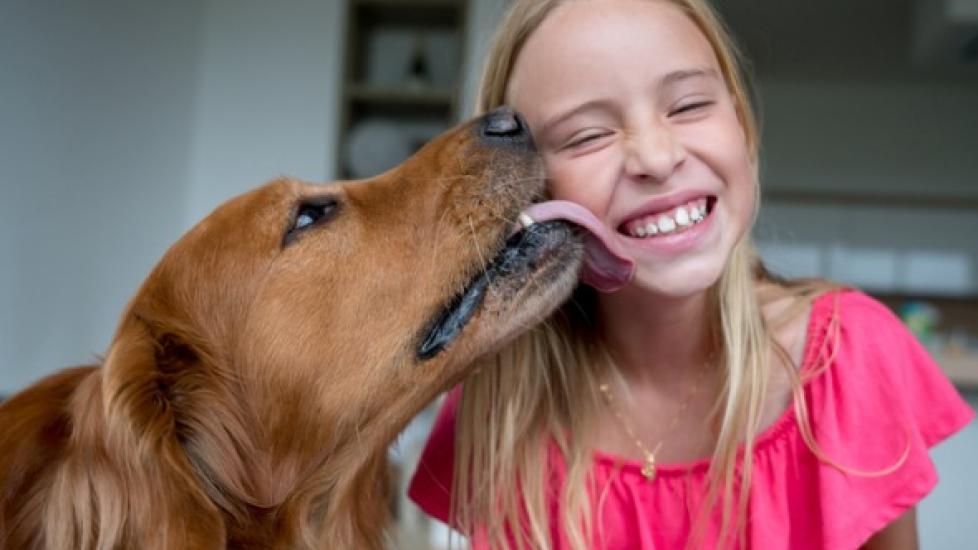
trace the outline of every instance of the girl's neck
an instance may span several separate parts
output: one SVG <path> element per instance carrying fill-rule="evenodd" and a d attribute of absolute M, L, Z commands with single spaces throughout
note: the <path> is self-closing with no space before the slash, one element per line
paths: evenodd
<path fill-rule="evenodd" d="M 598 303 L 602 339 L 622 375 L 632 384 L 650 383 L 671 385 L 696 375 L 698 368 L 714 356 L 716 343 L 711 328 L 710 298 L 706 291 L 690 297 L 676 298 L 652 296 L 640 289 L 627 287 L 620 292 L 601 296 Z"/>

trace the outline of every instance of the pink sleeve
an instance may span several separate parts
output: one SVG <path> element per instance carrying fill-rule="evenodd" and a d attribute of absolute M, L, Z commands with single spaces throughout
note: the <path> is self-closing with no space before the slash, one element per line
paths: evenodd
<path fill-rule="evenodd" d="M 974 411 L 961 397 L 943 372 L 926 350 L 902 322 L 885 306 L 863 294 L 851 293 L 844 299 L 844 307 L 850 308 L 851 321 L 846 324 L 852 325 L 847 345 L 863 347 L 859 356 L 866 364 L 865 377 L 878 378 L 880 413 L 893 414 L 898 410 L 903 414 L 908 428 L 929 448 L 942 441 L 962 428 L 974 418 Z M 864 380 L 869 385 L 873 380 Z"/>
<path fill-rule="evenodd" d="M 423 510 L 431 516 L 448 524 L 451 507 L 451 489 L 453 481 L 453 470 L 456 414 L 462 386 L 458 386 L 448 392 L 437 416 L 408 489 L 408 496 Z"/>
<path fill-rule="evenodd" d="M 901 321 L 884 306 L 866 295 L 856 292 L 844 292 L 837 298 L 838 332 L 834 347 L 832 365 L 809 386 L 812 425 L 816 442 L 829 462 L 823 462 L 816 482 L 821 499 L 823 530 L 829 547 L 849 547 L 861 544 L 927 495 L 937 483 L 937 473 L 929 455 L 929 448 L 961 429 L 974 418 L 974 411 L 960 396 L 939 367 Z"/>

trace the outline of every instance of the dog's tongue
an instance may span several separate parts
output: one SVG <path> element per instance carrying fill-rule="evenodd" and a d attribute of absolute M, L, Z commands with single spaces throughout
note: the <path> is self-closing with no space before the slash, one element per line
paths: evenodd
<path fill-rule="evenodd" d="M 610 234 L 608 229 L 586 208 L 576 203 L 560 200 L 555 200 L 534 204 L 522 212 L 536 222 L 542 222 L 559 219 L 574 223 L 586 229 L 588 233 L 585 238 L 585 261 L 581 276 L 583 281 L 601 292 L 613 292 L 618 290 L 630 280 L 634 271 L 634 263 L 620 248 Z"/>

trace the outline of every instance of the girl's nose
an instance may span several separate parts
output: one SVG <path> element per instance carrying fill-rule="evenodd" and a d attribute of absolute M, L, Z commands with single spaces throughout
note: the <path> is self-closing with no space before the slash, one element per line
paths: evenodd
<path fill-rule="evenodd" d="M 649 125 L 649 126 L 633 132 L 627 141 L 624 167 L 626 174 L 634 178 L 659 182 L 665 181 L 685 159 L 686 153 L 682 145 L 664 124 Z"/>

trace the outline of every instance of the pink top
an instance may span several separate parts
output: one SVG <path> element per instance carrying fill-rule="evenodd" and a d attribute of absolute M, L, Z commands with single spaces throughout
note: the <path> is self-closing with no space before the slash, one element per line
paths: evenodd
<path fill-rule="evenodd" d="M 813 432 L 824 454 L 846 468 L 877 473 L 907 458 L 895 471 L 879 477 L 850 474 L 818 459 L 803 440 L 791 406 L 757 438 L 746 537 L 750 549 L 854 549 L 918 502 L 936 485 L 937 475 L 927 450 L 973 420 L 975 412 L 965 403 L 921 345 L 886 307 L 856 290 L 825 294 L 814 301 L 807 332 L 803 370 L 818 366 L 820 358 L 836 354 L 829 367 L 804 386 Z M 702 501 L 708 461 L 660 466 L 654 482 L 644 479 L 636 462 L 596 452 L 592 473 L 599 487 L 607 490 L 596 516 L 596 549 L 682 549 L 690 536 L 698 501 Z M 455 415 L 460 392 L 456 388 L 449 395 L 438 416 L 409 489 L 409 496 L 429 514 L 447 523 L 450 506 Z M 710 519 L 704 546 L 712 547 L 721 527 L 719 513 Z M 563 481 L 564 465 L 559 454 L 551 452 L 551 464 L 557 484 Z M 554 549 L 568 548 L 555 529 Z"/>

